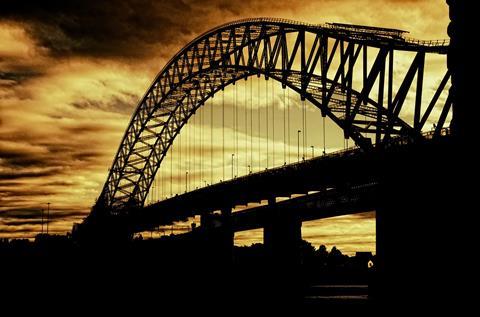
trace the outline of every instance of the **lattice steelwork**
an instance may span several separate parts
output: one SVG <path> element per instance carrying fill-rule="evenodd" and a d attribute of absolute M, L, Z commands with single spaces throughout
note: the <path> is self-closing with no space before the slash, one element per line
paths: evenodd
<path fill-rule="evenodd" d="M 446 54 L 448 42 L 411 40 L 403 37 L 404 31 L 398 30 L 339 24 L 314 25 L 279 19 L 260 18 L 239 21 L 220 26 L 196 38 L 174 56 L 157 76 L 139 104 L 125 133 L 103 189 L 93 212 L 105 212 L 109 214 L 118 214 L 131 207 L 142 207 L 159 166 L 176 136 L 196 110 L 218 91 L 240 79 L 255 75 L 276 79 L 319 108 L 323 116 L 327 116 L 343 129 L 345 137 L 352 138 L 357 145 L 366 151 L 387 145 L 392 136 L 401 136 L 413 139 L 421 138 L 421 131 L 449 81 L 450 74 L 446 71 L 432 99 L 425 102 L 422 98 L 423 79 L 426 53 Z M 416 55 L 404 76 L 397 91 L 393 91 L 393 60 L 395 51 L 410 51 Z M 413 124 L 408 124 L 398 116 L 413 85 L 415 87 L 414 116 Z M 436 123 L 435 136 L 441 133 L 451 106 L 450 98 L 448 98 Z M 353 89 L 354 72 L 361 73 L 362 89 Z M 371 69 L 367 68 L 367 56 L 374 50 L 374 59 Z M 307 34 L 315 36 L 313 41 L 306 41 Z M 363 59 L 362 66 L 359 71 L 355 66 Z M 337 67 L 333 62 L 334 58 L 340 59 Z M 373 142 L 366 134 L 375 136 Z M 294 41 L 286 41 L 294 36 Z"/>

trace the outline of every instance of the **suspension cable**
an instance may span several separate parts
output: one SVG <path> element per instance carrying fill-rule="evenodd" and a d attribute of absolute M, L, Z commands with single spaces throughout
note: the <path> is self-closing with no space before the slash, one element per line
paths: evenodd
<path fill-rule="evenodd" d="M 170 158 L 170 197 L 174 196 L 173 195 L 173 190 L 172 186 L 173 182 L 173 151 L 174 147 L 173 146 L 173 141 L 171 145 Z"/>
<path fill-rule="evenodd" d="M 235 156 L 234 161 L 235 169 L 234 167 L 235 173 L 235 177 L 239 176 L 238 175 L 238 104 L 237 106 L 238 92 L 237 86 L 235 83 L 235 87 L 234 106 L 234 113 L 235 121 L 234 125 L 235 143 Z"/>
<path fill-rule="evenodd" d="M 181 193 L 181 187 L 182 171 L 181 166 L 182 166 L 181 162 L 182 156 L 182 138 L 180 132 L 178 133 L 179 151 L 179 157 L 178 161 L 179 165 L 177 168 L 178 172 L 177 187 L 177 193 Z"/>
<path fill-rule="evenodd" d="M 191 135 L 190 131 L 190 127 L 187 122 L 186 131 L 186 149 L 185 168 L 185 172 L 187 176 L 186 179 L 186 192 L 190 191 L 189 190 L 189 187 L 188 174 L 190 170 L 190 135 Z"/>
<path fill-rule="evenodd" d="M 203 146 L 203 124 L 204 126 L 203 116 L 204 108 L 202 109 L 200 109 L 200 114 L 199 112 L 200 118 L 200 183 L 199 187 L 201 188 L 203 184 L 204 175 L 203 174 L 203 163 L 204 159 Z"/>
<path fill-rule="evenodd" d="M 198 158 L 197 151 L 197 143 L 196 141 L 198 133 L 196 132 L 197 126 L 197 118 L 196 109 L 195 112 L 193 116 L 192 137 L 193 142 L 192 151 L 192 170 L 194 171 L 190 172 L 194 175 L 193 184 L 193 188 L 196 188 L 195 183 L 197 175 L 197 156 Z"/>
<path fill-rule="evenodd" d="M 272 167 L 275 167 L 275 91 L 275 83 L 273 79 L 272 80 L 272 131 L 273 129 L 272 136 L 273 143 L 272 146 Z"/>
<path fill-rule="evenodd" d="M 291 161 L 291 147 L 290 128 L 290 99 L 289 94 L 290 96 L 289 89 L 287 86 L 287 114 L 288 118 L 287 122 L 288 124 L 287 128 L 288 142 L 288 149 L 289 147 L 288 154 L 289 152 L 288 158 L 288 162 L 290 165 Z"/>
<path fill-rule="evenodd" d="M 325 116 L 322 116 L 323 120 L 323 155 L 326 155 L 326 129 L 325 125 L 326 121 L 325 120 Z"/>
<path fill-rule="evenodd" d="M 281 87 L 283 88 L 283 149 L 284 165 L 285 165 L 287 160 L 286 159 L 286 107 L 285 100 L 286 88 Z"/>
<path fill-rule="evenodd" d="M 223 168 L 223 172 L 222 181 L 226 180 L 225 179 L 225 94 L 223 88 L 222 89 L 222 152 L 223 154 L 222 158 Z"/>
<path fill-rule="evenodd" d="M 214 115 L 213 110 L 214 112 L 213 93 L 211 97 L 210 118 L 210 183 L 213 184 L 213 125 Z"/>
<path fill-rule="evenodd" d="M 305 116 L 305 130 L 304 134 L 305 140 L 305 147 L 304 151 L 305 151 L 304 157 L 306 158 L 307 157 L 308 145 L 308 123 L 307 106 L 307 102 L 308 101 L 304 100 Z"/>
<path fill-rule="evenodd" d="M 244 105 L 243 103 L 244 109 L 244 124 L 245 128 L 244 141 L 245 149 L 244 153 L 245 161 L 245 175 L 249 174 L 248 173 L 248 137 L 247 139 L 248 133 L 248 116 L 247 107 L 248 109 L 247 102 L 247 77 L 245 77 L 244 86 Z"/>
<path fill-rule="evenodd" d="M 158 170 L 159 182 L 160 183 L 159 196 L 160 196 L 159 201 L 163 200 L 163 184 L 162 171 L 161 166 Z"/>
<path fill-rule="evenodd" d="M 260 79 L 261 78 L 257 77 L 257 111 L 258 135 L 258 153 L 257 151 L 258 157 L 258 171 L 262 170 L 261 169 L 261 127 L 260 120 L 261 122 L 260 113 Z"/>
<path fill-rule="evenodd" d="M 250 169 L 249 173 L 253 168 L 253 97 L 252 99 L 253 91 L 253 76 L 250 80 Z"/>
<path fill-rule="evenodd" d="M 268 88 L 268 78 L 266 77 L 265 83 L 266 103 L 265 110 L 266 108 L 266 143 L 267 141 L 266 148 L 267 157 L 266 162 L 266 167 L 268 170 L 269 164 L 269 121 L 268 123 L 269 115 L 269 107 Z"/>
<path fill-rule="evenodd" d="M 305 118 L 305 100 L 302 100 L 302 140 L 303 144 L 302 155 L 302 160 L 306 159 L 305 158 L 305 145 L 306 147 L 305 140 Z"/>

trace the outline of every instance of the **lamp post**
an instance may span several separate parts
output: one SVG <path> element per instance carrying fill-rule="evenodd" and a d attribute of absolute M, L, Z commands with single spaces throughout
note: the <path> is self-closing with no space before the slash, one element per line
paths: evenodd
<path fill-rule="evenodd" d="M 185 193 L 188 192 L 188 171 L 186 171 L 185 174 Z"/>
<path fill-rule="evenodd" d="M 47 236 L 49 233 L 49 210 L 50 202 L 48 202 L 47 205 L 47 216 L 46 231 Z"/>
<path fill-rule="evenodd" d="M 41 212 L 41 233 L 43 236 L 44 230 L 44 210 L 42 207 Z"/>
<path fill-rule="evenodd" d="M 311 147 L 312 151 L 312 158 L 314 158 L 314 145 L 309 146 Z"/>
<path fill-rule="evenodd" d="M 297 162 L 301 161 L 300 160 L 300 146 L 299 148 L 300 140 L 300 136 L 301 130 L 297 130 Z"/>
<path fill-rule="evenodd" d="M 235 154 L 233 153 L 231 154 L 232 160 L 231 166 L 232 168 L 232 173 L 231 171 L 232 177 L 231 177 L 233 180 L 234 176 L 234 158 Z"/>

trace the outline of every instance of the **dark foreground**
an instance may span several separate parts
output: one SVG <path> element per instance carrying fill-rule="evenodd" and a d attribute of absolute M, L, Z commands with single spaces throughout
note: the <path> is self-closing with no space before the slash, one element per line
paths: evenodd
<path fill-rule="evenodd" d="M 301 263 L 288 263 L 267 258 L 263 252 L 262 245 L 234 249 L 229 259 L 197 246 L 174 240 L 167 241 L 155 240 L 134 241 L 127 246 L 92 249 L 80 248 L 64 237 L 42 237 L 35 243 L 16 241 L 14 245 L 3 242 L 0 254 L 3 276 L 1 297 L 4 303 L 17 311 L 30 310 L 33 304 L 54 310 L 65 306 L 75 309 L 101 308 L 111 310 L 133 309 L 141 311 L 204 312 L 270 312 L 288 309 L 304 309 L 345 311 L 353 309 L 367 312 L 373 308 L 372 285 L 374 269 L 367 267 L 368 255 L 359 254 L 355 257 L 345 257 L 337 250 L 329 253 L 324 250 L 317 250 L 305 243 L 301 256 Z"/>

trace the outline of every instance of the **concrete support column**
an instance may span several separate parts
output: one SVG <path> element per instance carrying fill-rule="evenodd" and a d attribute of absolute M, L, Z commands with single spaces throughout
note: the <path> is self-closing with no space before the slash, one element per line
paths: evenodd
<path fill-rule="evenodd" d="M 226 207 L 221 210 L 221 214 L 201 214 L 201 225 L 199 229 L 201 233 L 201 237 L 205 251 L 205 259 L 214 263 L 222 262 L 226 263 L 231 262 L 233 253 L 234 239 L 234 233 L 232 229 L 232 221 L 231 219 L 232 207 Z"/>
<path fill-rule="evenodd" d="M 233 256 L 234 238 L 234 232 L 232 226 L 232 207 L 226 207 L 221 210 L 222 225 L 221 230 L 221 239 L 222 243 L 221 248 L 225 255 L 225 259 L 228 261 L 232 261 Z"/>
<path fill-rule="evenodd" d="M 378 288 L 375 295 L 381 300 L 396 304 L 400 303 L 413 307 L 417 304 L 428 306 L 440 301 L 448 301 L 452 290 L 451 276 L 455 274 L 453 268 L 455 256 L 449 256 L 457 251 L 459 242 L 455 231 L 458 227 L 458 218 L 466 210 L 459 206 L 456 176 L 449 167 L 452 157 L 449 153 L 449 145 L 437 145 L 414 148 L 404 152 L 395 153 L 385 158 L 379 195 L 380 201 L 376 214 L 377 232 L 377 250 Z M 418 158 L 422 158 L 421 163 Z"/>
<path fill-rule="evenodd" d="M 269 201 L 269 205 L 273 207 L 271 216 L 268 223 L 264 226 L 264 245 L 267 256 L 278 265 L 294 265 L 300 263 L 300 255 L 301 231 L 302 222 L 298 217 L 275 207 L 275 199 L 271 198 Z"/>

